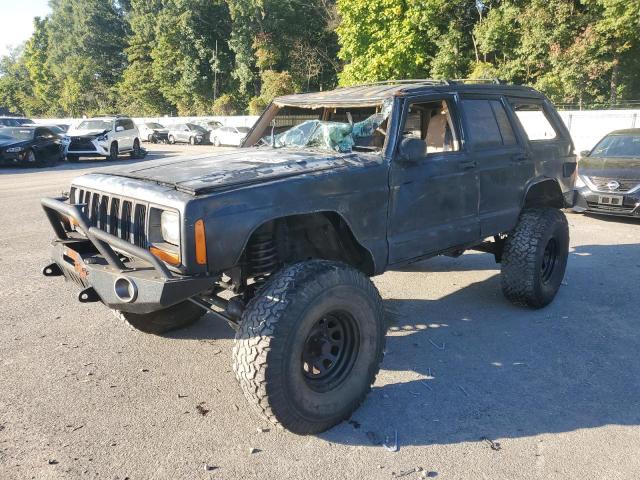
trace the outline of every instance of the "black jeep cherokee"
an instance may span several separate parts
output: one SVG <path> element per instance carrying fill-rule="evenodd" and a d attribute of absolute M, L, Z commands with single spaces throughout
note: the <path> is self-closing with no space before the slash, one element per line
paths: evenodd
<path fill-rule="evenodd" d="M 238 150 L 191 157 L 148 162 L 75 178 L 67 198 L 43 198 L 42 204 L 55 233 L 51 263 L 42 270 L 46 276 L 64 276 L 81 285 L 80 302 L 100 301 L 137 329 L 156 334 L 194 322 L 207 311 L 237 329 L 233 355 L 234 371 L 246 397 L 269 420 L 299 434 L 320 432 L 351 416 L 371 387 L 382 359 L 385 336 L 382 300 L 369 278 L 386 270 L 440 254 L 460 255 L 466 248 L 491 252 L 502 265 L 502 292 L 515 303 L 539 309 L 553 300 L 562 281 L 568 256 L 569 232 L 562 208 L 572 205 L 576 160 L 570 135 L 548 99 L 528 87 L 446 81 L 425 80 L 381 83 L 277 98 L 264 112 Z"/>

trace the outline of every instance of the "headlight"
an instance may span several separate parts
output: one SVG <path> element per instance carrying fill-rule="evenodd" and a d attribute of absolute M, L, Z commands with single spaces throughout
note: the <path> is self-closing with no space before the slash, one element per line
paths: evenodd
<path fill-rule="evenodd" d="M 11 147 L 6 149 L 6 152 L 10 153 L 14 153 L 21 152 L 23 149 L 23 147 Z"/>
<path fill-rule="evenodd" d="M 585 182 L 584 181 L 580 175 L 576 175 L 575 188 L 582 188 L 586 186 Z"/>
<path fill-rule="evenodd" d="M 109 140 L 108 139 L 108 135 L 104 134 L 106 135 L 101 135 L 97 137 L 96 138 L 97 141 L 102 142 Z"/>
<path fill-rule="evenodd" d="M 170 244 L 178 246 L 180 242 L 180 232 L 179 217 L 177 213 L 169 211 L 163 211 L 161 214 L 161 235 L 164 241 Z"/>

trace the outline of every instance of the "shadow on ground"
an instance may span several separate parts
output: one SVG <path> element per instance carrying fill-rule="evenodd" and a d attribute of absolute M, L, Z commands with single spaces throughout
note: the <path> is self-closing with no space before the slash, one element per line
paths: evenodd
<path fill-rule="evenodd" d="M 344 423 L 321 436 L 329 442 L 370 445 L 397 434 L 400 446 L 454 443 L 484 439 L 507 439 L 610 425 L 640 425 L 640 329 L 635 298 L 640 284 L 640 244 L 611 246 L 582 246 L 572 251 L 565 283 L 554 303 L 544 309 L 535 311 L 513 307 L 501 296 L 499 274 L 471 285 L 437 301 L 387 299 L 385 305 L 390 325 L 385 359 L 376 385 L 361 408 L 355 412 L 350 423 Z M 470 255 L 457 260 L 437 259 L 435 272 L 466 257 L 485 269 L 495 268 L 491 255 Z"/>

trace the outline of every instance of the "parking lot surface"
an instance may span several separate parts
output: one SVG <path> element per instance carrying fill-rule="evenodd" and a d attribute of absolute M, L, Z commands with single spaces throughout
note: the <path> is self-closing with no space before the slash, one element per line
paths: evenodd
<path fill-rule="evenodd" d="M 374 278 L 385 302 L 389 330 L 384 364 L 371 393 L 352 419 L 319 436 L 301 437 L 271 427 L 249 411 L 231 370 L 232 329 L 208 316 L 190 328 L 160 338 L 130 330 L 100 304 L 78 304 L 77 287 L 58 278 L 44 279 L 39 270 L 47 263 L 50 228 L 39 205 L 40 197 L 59 195 L 76 175 L 110 165 L 103 161 L 83 161 L 47 169 L 0 169 L 0 432 L 0 479 L 106 478 L 111 479 L 382 479 L 399 478 L 482 479 L 627 479 L 640 477 L 640 321 L 638 303 L 640 280 L 640 225 L 639 221 L 568 214 L 571 230 L 571 252 L 565 281 L 553 305 L 535 312 L 510 305 L 500 293 L 499 268 L 489 254 L 469 253 L 457 258 L 439 257 Z M 215 147 L 151 145 L 147 159 L 213 151 Z M 398 450 L 390 453 L 380 443 L 394 444 L 397 435 Z"/>

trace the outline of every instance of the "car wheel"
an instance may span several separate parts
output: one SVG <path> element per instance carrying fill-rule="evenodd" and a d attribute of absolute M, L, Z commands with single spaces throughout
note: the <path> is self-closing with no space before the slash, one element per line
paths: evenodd
<path fill-rule="evenodd" d="M 66 158 L 67 162 L 73 163 L 77 163 L 79 161 L 79 157 L 74 155 L 67 155 Z"/>
<path fill-rule="evenodd" d="M 233 348 L 233 369 L 247 400 L 266 419 L 297 434 L 311 434 L 324 431 L 349 417 L 364 399 L 376 377 L 382 360 L 385 337 L 382 300 L 373 283 L 361 272 L 344 264 L 321 260 L 312 260 L 292 265 L 273 275 L 249 303 L 243 315 Z"/>
<path fill-rule="evenodd" d="M 114 161 L 118 160 L 118 146 L 116 142 L 112 142 L 110 146 L 109 155 L 106 159 L 110 161 Z"/>
<path fill-rule="evenodd" d="M 567 264 L 569 243 L 569 232 L 567 220 L 563 212 L 552 208 L 537 208 L 523 211 L 515 229 L 506 239 L 502 256 L 501 279 L 503 293 L 513 303 L 534 308 L 540 308 L 549 304 L 555 297 L 563 279 Z"/>
<path fill-rule="evenodd" d="M 149 142 L 153 142 L 154 138 L 154 135 L 153 134 L 149 134 L 148 137 L 147 141 Z"/>
<path fill-rule="evenodd" d="M 141 157 L 141 152 L 139 139 L 138 141 L 137 137 L 134 141 L 132 153 L 131 151 L 130 156 L 132 159 L 136 159 Z"/>
<path fill-rule="evenodd" d="M 168 138 L 168 143 L 171 144 L 175 144 L 175 140 L 173 136 L 171 135 L 169 135 Z"/>
<path fill-rule="evenodd" d="M 194 137 L 192 136 L 190 137 L 189 138 L 189 144 L 191 145 L 195 145 L 196 143 L 196 141 Z"/>
<path fill-rule="evenodd" d="M 159 335 L 173 330 L 186 327 L 194 323 L 206 313 L 205 310 L 189 301 L 185 301 L 165 309 L 147 314 L 141 314 L 112 310 L 116 317 L 123 321 L 132 328 L 147 333 Z"/>
<path fill-rule="evenodd" d="M 214 137 L 213 141 L 213 145 L 216 147 L 220 147 L 221 145 L 220 141 L 218 137 Z"/>

